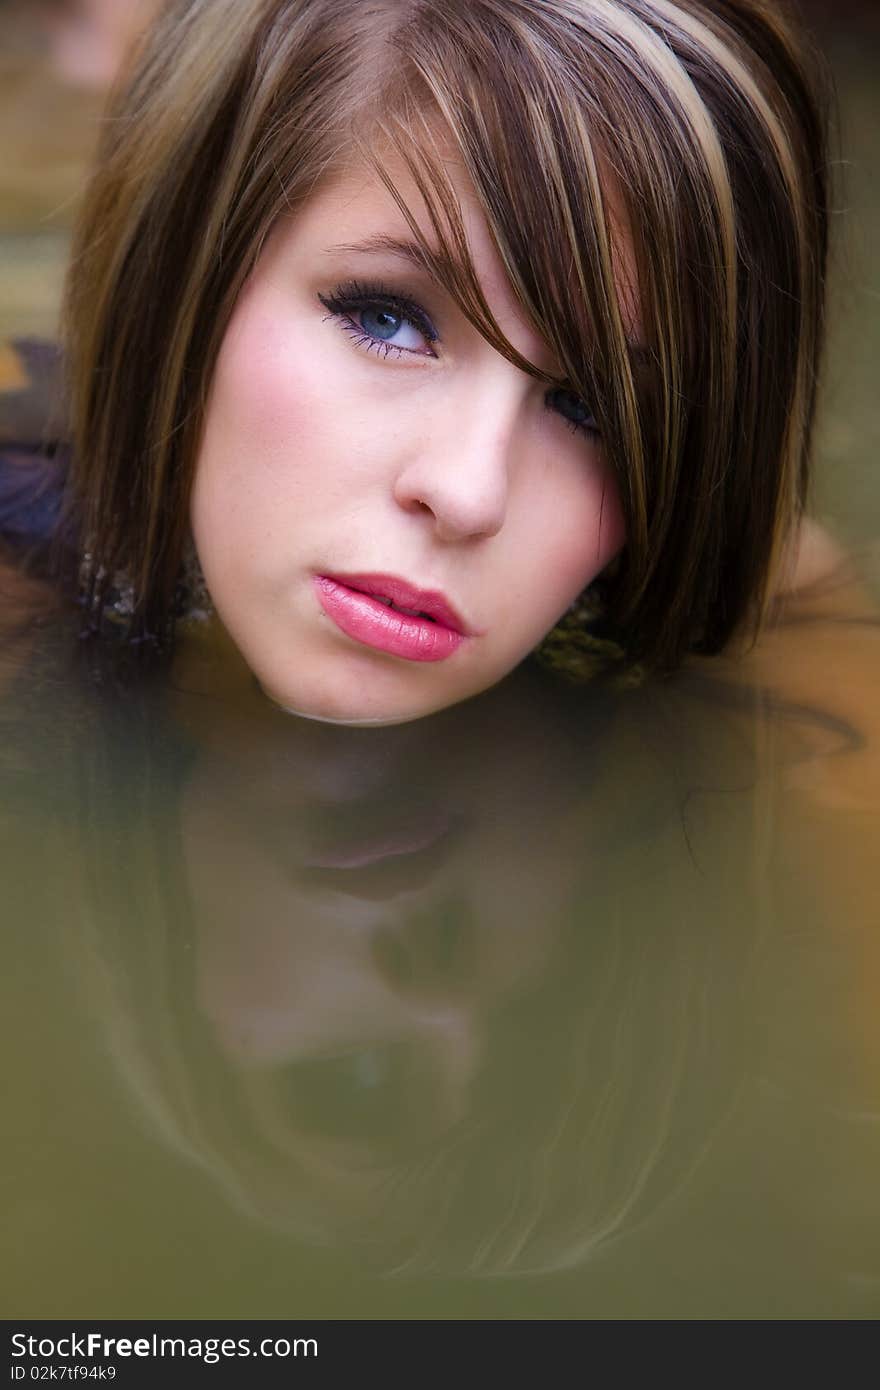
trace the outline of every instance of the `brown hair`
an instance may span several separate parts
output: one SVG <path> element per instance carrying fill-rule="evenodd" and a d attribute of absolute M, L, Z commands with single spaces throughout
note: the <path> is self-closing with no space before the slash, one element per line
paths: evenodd
<path fill-rule="evenodd" d="M 426 263 L 478 329 L 507 359 L 548 382 L 506 342 L 486 305 L 470 261 L 459 210 L 436 146 L 437 118 L 463 158 L 518 301 L 561 365 L 565 386 L 590 404 L 620 491 L 627 529 L 627 546 L 606 587 L 607 615 L 632 659 L 672 667 L 687 650 L 717 651 L 743 622 L 760 618 L 769 582 L 804 504 L 822 325 L 828 215 L 823 81 L 792 27 L 770 0 L 304 0 L 171 0 L 143 42 L 110 112 L 74 250 L 65 311 L 75 449 L 67 501 L 85 559 L 80 572 L 90 613 L 97 618 L 120 570 L 132 587 L 134 635 L 170 631 L 187 535 L 189 495 L 213 365 L 236 299 L 277 216 L 295 210 L 339 163 L 359 153 L 378 171 L 406 215 Z M 628 344 L 620 298 L 620 217 L 632 240 L 646 343 Z M 438 245 L 428 244 L 381 165 L 388 146 L 403 156 L 426 203 Z"/>

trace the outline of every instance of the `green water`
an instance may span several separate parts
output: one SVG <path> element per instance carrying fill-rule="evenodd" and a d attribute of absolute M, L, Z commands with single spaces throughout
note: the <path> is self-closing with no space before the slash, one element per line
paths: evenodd
<path fill-rule="evenodd" d="M 68 652 L 45 637 L 30 657 L 25 692 L 8 700 L 4 766 L 7 907 L 3 1018 L 10 1061 L 3 1163 L 13 1200 L 4 1308 L 11 1314 L 133 1316 L 590 1316 L 863 1315 L 879 1309 L 878 1074 L 876 891 L 853 892 L 852 873 L 867 870 L 877 806 L 838 811 L 809 792 L 847 756 L 847 734 L 820 717 L 692 679 L 619 695 L 566 693 L 530 669 L 462 708 L 394 730 L 342 730 L 284 717 L 245 683 L 227 692 L 195 661 L 172 682 L 125 692 L 70 664 Z"/>
<path fill-rule="evenodd" d="M 192 628 L 171 671 L 141 680 L 89 657 L 56 621 L 5 647 L 0 666 L 0 863 L 5 892 L 2 1021 L 6 1073 L 1 1170 L 7 1250 L 0 1302 L 5 1317 L 876 1317 L 880 1311 L 880 1087 L 877 697 L 880 631 L 875 624 L 878 402 L 876 54 L 843 39 L 836 44 L 850 154 L 844 270 L 835 312 L 817 508 L 861 555 L 862 589 L 832 622 L 809 614 L 742 670 L 722 662 L 643 689 L 569 691 L 531 667 L 464 706 L 395 730 L 344 730 L 288 718 L 269 706 L 206 629 Z M 64 233 L 38 229 L 32 257 L 10 216 L 6 243 L 24 262 L 56 264 Z M 47 308 L 31 307 L 30 331 L 49 331 Z"/>

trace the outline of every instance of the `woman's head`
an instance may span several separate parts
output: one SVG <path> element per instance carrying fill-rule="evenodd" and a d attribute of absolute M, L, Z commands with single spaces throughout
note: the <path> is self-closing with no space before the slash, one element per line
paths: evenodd
<path fill-rule="evenodd" d="M 307 715 L 339 720 L 395 722 L 440 709 L 495 684 L 526 656 L 623 543 L 623 527 L 615 485 L 593 434 L 570 428 L 577 401 L 502 358 L 425 271 L 404 258 L 400 248 L 410 241 L 406 221 L 381 181 L 360 164 L 314 192 L 301 212 L 281 218 L 238 301 L 218 357 L 199 453 L 191 511 L 196 548 L 219 614 L 265 690 L 282 705 Z M 456 181 L 451 154 L 444 167 L 457 184 L 475 270 L 505 337 L 533 360 L 549 359 L 547 349 L 522 319 L 462 174 Z M 455 608 L 457 636 L 443 623 L 399 614 L 350 588 L 384 595 L 413 610 L 431 609 L 426 592 Z M 384 161 L 409 206 L 418 206 L 418 192 L 406 169 Z M 401 580 L 420 593 L 394 588 Z"/>
<path fill-rule="evenodd" d="M 826 229 L 823 123 L 811 77 L 775 7 L 758 0 L 375 0 L 178 0 L 164 10 L 115 104 L 75 252 L 67 306 L 77 453 L 70 494 L 89 556 L 85 580 L 96 608 L 118 569 L 131 576 L 140 631 L 168 626 L 190 525 L 219 615 L 270 696 L 301 713 L 360 722 L 409 719 L 475 694 L 514 667 L 598 575 L 610 620 L 632 658 L 671 666 L 689 649 L 717 650 L 738 624 L 758 613 L 769 573 L 803 502 L 821 325 Z M 462 642 L 423 620 L 387 619 L 340 578 L 469 630 Z M 442 614 L 430 598 L 440 590 L 456 615 Z"/>

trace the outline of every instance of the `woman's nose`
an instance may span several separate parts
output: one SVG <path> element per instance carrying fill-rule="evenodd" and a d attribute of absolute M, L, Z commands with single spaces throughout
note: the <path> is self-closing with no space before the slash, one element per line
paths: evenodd
<path fill-rule="evenodd" d="M 504 400 L 472 395 L 464 408 L 453 401 L 445 401 L 430 418 L 421 421 L 418 446 L 402 465 L 394 483 L 394 496 L 399 505 L 409 512 L 425 511 L 431 515 L 436 538 L 447 542 L 492 537 L 500 531 L 507 515 L 517 423 L 517 410 L 523 408 L 521 393 L 518 404 L 511 391 Z"/>

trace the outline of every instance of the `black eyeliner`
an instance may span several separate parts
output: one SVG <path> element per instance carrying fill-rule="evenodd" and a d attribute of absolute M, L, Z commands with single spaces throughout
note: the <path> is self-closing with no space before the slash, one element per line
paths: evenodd
<path fill-rule="evenodd" d="M 436 342 L 439 337 L 420 305 L 406 295 L 392 290 L 380 282 L 367 282 L 352 280 L 339 285 L 329 296 L 318 295 L 319 300 L 329 312 L 336 314 L 347 313 L 372 305 L 378 305 L 392 309 L 416 327 L 428 342 Z"/>

